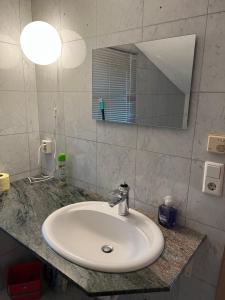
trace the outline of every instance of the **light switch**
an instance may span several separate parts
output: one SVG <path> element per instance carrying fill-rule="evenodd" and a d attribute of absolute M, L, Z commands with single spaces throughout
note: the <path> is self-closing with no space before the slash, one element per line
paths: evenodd
<path fill-rule="evenodd" d="M 210 152 L 220 154 L 225 154 L 225 135 L 223 134 L 209 134 L 208 137 L 207 151 Z"/>
<path fill-rule="evenodd" d="M 210 195 L 220 196 L 222 195 L 222 191 L 224 174 L 224 164 L 211 162 L 206 161 L 205 164 L 204 171 L 203 182 L 202 191 L 205 193 L 212 194 Z"/>
<path fill-rule="evenodd" d="M 213 178 L 218 179 L 220 178 L 220 174 L 221 170 L 220 166 L 212 165 L 210 164 L 208 165 L 207 176 Z"/>

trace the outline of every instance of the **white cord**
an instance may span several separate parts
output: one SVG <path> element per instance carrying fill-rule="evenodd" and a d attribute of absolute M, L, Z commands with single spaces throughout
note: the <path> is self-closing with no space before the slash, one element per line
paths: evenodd
<path fill-rule="evenodd" d="M 44 177 L 28 177 L 28 179 L 31 185 L 32 184 L 40 182 L 43 182 L 51 179 L 55 177 L 53 176 L 49 176 L 41 175 Z"/>
<path fill-rule="evenodd" d="M 56 170 L 56 124 L 57 112 L 57 108 L 55 105 L 54 110 L 54 121 L 55 119 L 54 126 L 55 124 L 54 129 L 53 135 L 54 151 L 53 155 L 54 161 L 54 166 L 52 171 L 53 175 L 41 175 L 41 177 L 33 177 L 29 176 L 28 179 L 31 185 L 32 184 L 42 182 L 49 180 L 53 178 L 54 178 L 54 174 Z M 40 160 L 41 154 L 41 144 L 38 149 L 38 166 L 40 166 L 41 162 L 41 158 Z"/>
<path fill-rule="evenodd" d="M 38 149 L 38 166 L 40 166 L 40 156 L 41 148 L 41 144 Z"/>

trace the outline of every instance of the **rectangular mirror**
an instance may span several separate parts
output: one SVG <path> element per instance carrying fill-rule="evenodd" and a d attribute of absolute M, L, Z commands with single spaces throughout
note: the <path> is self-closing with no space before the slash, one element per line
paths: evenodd
<path fill-rule="evenodd" d="M 121 123 L 127 123 L 150 126 L 185 129 L 187 125 L 191 84 L 196 35 L 189 35 L 164 39 L 137 43 L 105 48 L 95 49 L 92 54 L 92 119 Z"/>

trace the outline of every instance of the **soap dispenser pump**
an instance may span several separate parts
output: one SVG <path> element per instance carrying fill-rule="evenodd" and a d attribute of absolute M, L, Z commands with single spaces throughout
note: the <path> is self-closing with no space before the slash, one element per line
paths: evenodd
<path fill-rule="evenodd" d="M 167 228 L 172 228 L 176 225 L 177 209 L 173 207 L 174 203 L 172 196 L 169 195 L 164 197 L 164 202 L 163 204 L 159 206 L 158 216 L 158 220 L 161 225 Z"/>

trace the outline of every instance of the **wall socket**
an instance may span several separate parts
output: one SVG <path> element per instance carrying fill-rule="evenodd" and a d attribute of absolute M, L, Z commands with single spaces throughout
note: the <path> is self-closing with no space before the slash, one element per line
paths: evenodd
<path fill-rule="evenodd" d="M 206 161 L 205 164 L 204 170 L 203 183 L 202 190 L 205 194 L 206 193 L 216 196 L 220 196 L 222 195 L 222 191 L 224 174 L 224 165 L 225 164 Z"/>
<path fill-rule="evenodd" d="M 52 140 L 48 139 L 49 140 L 42 140 L 41 143 L 41 149 L 42 153 L 49 154 L 53 153 L 52 152 Z"/>
<path fill-rule="evenodd" d="M 225 154 L 225 135 L 221 134 L 209 134 L 208 137 L 207 151 L 210 152 L 220 154 Z"/>

